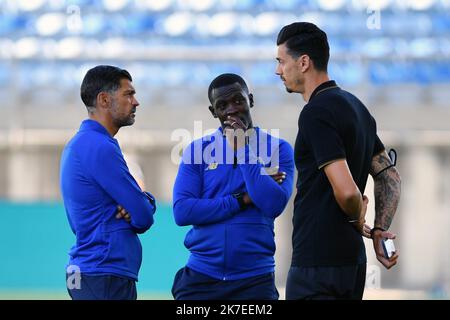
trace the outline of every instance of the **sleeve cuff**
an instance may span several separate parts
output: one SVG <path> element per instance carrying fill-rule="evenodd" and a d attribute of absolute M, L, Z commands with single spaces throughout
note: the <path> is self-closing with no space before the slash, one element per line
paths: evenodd
<path fill-rule="evenodd" d="M 341 154 L 333 156 L 323 159 L 323 160 L 318 162 L 318 169 L 320 170 L 324 168 L 326 166 L 336 161 L 341 160 L 345 160 L 346 158 L 345 154 Z"/>
<path fill-rule="evenodd" d="M 156 201 L 153 195 L 152 195 L 148 192 L 144 191 L 144 193 L 151 204 L 155 207 L 156 207 Z"/>
<path fill-rule="evenodd" d="M 238 201 L 238 199 L 237 199 L 232 195 L 229 196 L 232 212 L 234 213 L 238 212 L 242 209 L 240 209 L 240 205 Z"/>

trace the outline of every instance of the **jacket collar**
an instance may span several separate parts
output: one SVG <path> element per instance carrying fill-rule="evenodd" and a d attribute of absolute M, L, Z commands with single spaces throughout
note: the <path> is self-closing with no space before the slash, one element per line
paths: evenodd
<path fill-rule="evenodd" d="M 95 131 L 108 136 L 108 137 L 112 138 L 111 136 L 105 127 L 98 122 L 94 120 L 90 119 L 86 119 L 81 123 L 79 131 L 86 131 L 90 130 L 91 131 Z"/>

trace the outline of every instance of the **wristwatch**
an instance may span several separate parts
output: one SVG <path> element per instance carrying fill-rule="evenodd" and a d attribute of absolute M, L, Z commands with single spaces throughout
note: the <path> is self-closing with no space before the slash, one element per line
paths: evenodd
<path fill-rule="evenodd" d="M 239 204 L 239 206 L 241 210 L 245 210 L 248 206 L 247 205 L 244 201 L 243 196 L 244 198 L 244 193 L 242 192 L 238 193 L 235 193 L 231 195 L 235 198 L 236 198 Z"/>

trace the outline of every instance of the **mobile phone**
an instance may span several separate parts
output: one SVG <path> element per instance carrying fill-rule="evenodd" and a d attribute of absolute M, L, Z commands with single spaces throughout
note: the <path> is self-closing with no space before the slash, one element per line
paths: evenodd
<path fill-rule="evenodd" d="M 394 243 L 392 239 L 383 239 L 382 242 L 384 253 L 385 257 L 389 259 L 390 258 L 394 255 L 395 251 L 395 248 Z"/>

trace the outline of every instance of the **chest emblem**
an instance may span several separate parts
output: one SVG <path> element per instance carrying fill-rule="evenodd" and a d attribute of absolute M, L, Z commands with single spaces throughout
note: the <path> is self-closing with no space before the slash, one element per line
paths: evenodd
<path fill-rule="evenodd" d="M 218 163 L 217 162 L 213 162 L 209 164 L 205 171 L 212 170 L 214 170 L 218 167 Z"/>

